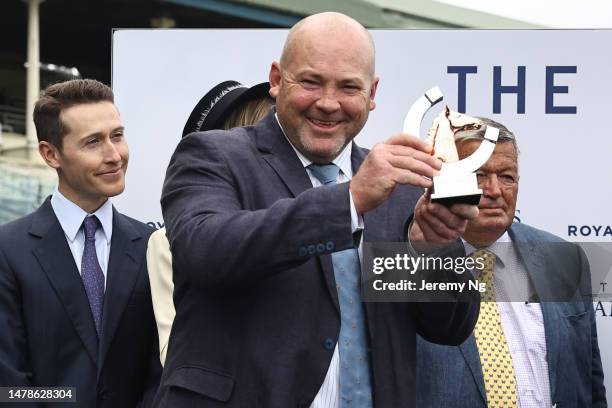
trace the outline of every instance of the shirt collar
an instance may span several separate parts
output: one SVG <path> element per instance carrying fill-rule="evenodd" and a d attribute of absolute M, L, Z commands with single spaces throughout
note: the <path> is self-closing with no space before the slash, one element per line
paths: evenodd
<path fill-rule="evenodd" d="M 64 232 L 70 242 L 74 241 L 79 231 L 86 216 L 91 215 L 95 215 L 99 220 L 106 238 L 107 242 L 111 242 L 112 232 L 112 222 L 113 218 L 112 203 L 108 200 L 97 210 L 93 214 L 89 214 L 77 205 L 64 196 L 56 187 L 51 198 L 51 205 Z"/>
<path fill-rule="evenodd" d="M 338 156 L 331 162 L 339 167 L 341 171 L 346 177 L 350 179 L 353 175 L 351 159 L 352 153 L 352 147 L 353 143 L 349 142 L 342 150 Z M 283 134 L 297 155 L 304 168 L 307 168 L 312 162 L 303 155 L 294 145 L 286 135 L 279 120 L 276 111 L 275 113 L 275 117 Z"/>
<path fill-rule="evenodd" d="M 487 247 L 481 248 L 477 248 L 468 242 L 462 237 L 461 239 L 464 245 L 466 253 L 468 255 L 472 253 L 478 249 L 484 249 L 490 251 L 496 255 L 496 259 L 500 261 L 502 265 L 506 264 L 508 260 L 509 252 L 511 245 L 509 245 L 512 241 L 510 236 L 506 230 L 496 241 Z"/>

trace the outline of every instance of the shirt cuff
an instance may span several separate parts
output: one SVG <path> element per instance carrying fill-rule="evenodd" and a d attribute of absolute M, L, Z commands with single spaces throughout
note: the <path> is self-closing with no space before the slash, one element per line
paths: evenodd
<path fill-rule="evenodd" d="M 410 257 L 419 257 L 420 255 L 416 249 L 413 246 L 410 239 L 410 231 L 413 225 L 415 219 L 411 219 L 409 224 L 406 235 L 407 251 Z"/>
<path fill-rule="evenodd" d="M 351 230 L 353 234 L 364 229 L 363 217 L 357 213 L 357 212 L 352 195 L 352 193 L 349 188 L 350 205 L 351 219 Z"/>

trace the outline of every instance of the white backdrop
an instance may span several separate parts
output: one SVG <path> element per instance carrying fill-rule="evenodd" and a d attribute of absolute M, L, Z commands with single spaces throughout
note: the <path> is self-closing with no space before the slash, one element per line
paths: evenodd
<path fill-rule="evenodd" d="M 612 134 L 609 123 L 612 116 L 612 54 L 608 51 L 612 40 L 612 30 L 374 30 L 373 34 L 377 47 L 376 70 L 381 79 L 376 98 L 378 106 L 356 141 L 365 148 L 400 131 L 407 108 L 428 88 L 438 84 L 445 95 L 445 102 L 455 109 L 459 106 L 459 75 L 451 72 L 459 67 L 476 72 L 465 75 L 465 108 L 469 115 L 490 117 L 504 124 L 516 133 L 521 151 L 520 162 L 521 179 L 518 208 L 521 221 L 549 231 L 569 240 L 608 243 L 612 241 L 612 223 L 610 216 L 612 160 Z M 286 30 L 118 30 L 113 33 L 113 88 L 126 130 L 131 153 L 126 192 L 114 201 L 121 211 L 145 222 L 162 225 L 159 199 L 166 167 L 180 137 L 185 121 L 196 103 L 208 90 L 221 81 L 233 79 L 249 86 L 266 80 L 271 62 L 279 58 Z M 612 388 L 612 314 L 612 301 L 597 303 L 598 325 L 608 391 Z M 494 111 L 495 70 L 499 70 L 501 86 L 517 86 L 520 71 L 524 71 L 524 112 L 517 112 L 517 94 L 501 94 L 499 112 Z M 560 107 L 575 107 L 575 113 L 549 113 Z M 423 133 L 433 118 L 433 113 L 424 119 Z M 546 109 L 547 93 L 552 96 L 553 108 Z M 551 74 L 547 85 L 547 69 Z"/>

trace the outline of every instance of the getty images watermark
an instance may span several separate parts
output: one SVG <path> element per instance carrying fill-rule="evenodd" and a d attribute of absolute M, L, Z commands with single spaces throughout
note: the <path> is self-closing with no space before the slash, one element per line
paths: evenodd
<path fill-rule="evenodd" d="M 474 292 L 479 292 L 483 301 L 513 302 L 570 301 L 588 301 L 599 295 L 599 284 L 612 264 L 612 256 L 600 256 L 605 262 L 586 255 L 592 252 L 591 247 L 584 248 L 568 242 L 525 242 L 499 243 L 495 245 L 494 270 L 492 279 L 483 273 L 486 261 L 482 256 L 466 254 L 464 245 L 458 242 L 450 246 L 424 254 L 416 252 L 405 243 L 364 243 L 362 247 L 362 299 L 366 302 L 433 302 L 460 301 L 469 297 Z M 548 279 L 535 279 L 546 272 Z M 582 259 L 575 265 L 570 264 L 572 259 Z M 581 255 L 577 258 L 569 256 L 578 251 Z M 612 252 L 598 252 L 606 255 Z"/>

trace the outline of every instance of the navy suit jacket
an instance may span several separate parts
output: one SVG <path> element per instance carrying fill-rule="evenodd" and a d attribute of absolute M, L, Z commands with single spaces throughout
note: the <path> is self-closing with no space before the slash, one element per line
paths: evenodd
<path fill-rule="evenodd" d="M 269 408 L 308 407 L 319 390 L 328 370 L 340 329 L 340 315 L 331 257 L 332 252 L 354 247 L 355 242 L 351 229 L 348 183 L 313 188 L 306 171 L 271 113 L 255 126 L 192 134 L 182 139 L 170 162 L 162 195 L 162 208 L 173 255 L 176 315 L 171 334 L 167 358 L 157 400 L 160 407 L 232 407 Z M 473 330 L 479 302 L 477 294 L 464 302 L 443 304 L 365 303 L 375 403 L 378 408 L 414 407 L 416 332 L 435 342 L 458 345 Z M 422 190 L 402 185 L 396 189 L 391 198 L 374 211 L 365 214 L 364 241 L 405 241 L 405 225 Z M 352 164 L 355 172 L 368 152 L 353 145 Z"/>
<path fill-rule="evenodd" d="M 555 236 L 520 223 L 515 223 L 510 227 L 509 233 L 540 299 L 545 330 L 551 398 L 554 407 L 563 408 L 607 407 L 593 305 L 588 296 L 577 296 L 576 301 L 554 302 L 548 300 L 570 297 L 570 291 L 578 289 L 583 294 L 590 289 L 589 267 L 585 255 L 577 245 L 568 243 Z M 462 345 L 451 347 L 436 345 L 419 338 L 417 345 L 418 360 L 417 399 L 419 408 L 473 408 L 486 407 L 485 386 L 475 339 L 472 334 Z"/>
<path fill-rule="evenodd" d="M 158 344 L 145 259 L 146 247 L 151 228 L 113 210 L 113 229 L 103 311 L 102 333 L 98 339 L 84 286 L 62 228 L 48 198 L 37 211 L 0 227 L 0 386 L 53 386 L 76 387 L 77 403 L 53 404 L 54 407 L 136 407 L 144 397 L 151 404 L 161 371 L 157 350 Z M 23 408 L 27 404 L 16 404 Z"/>

